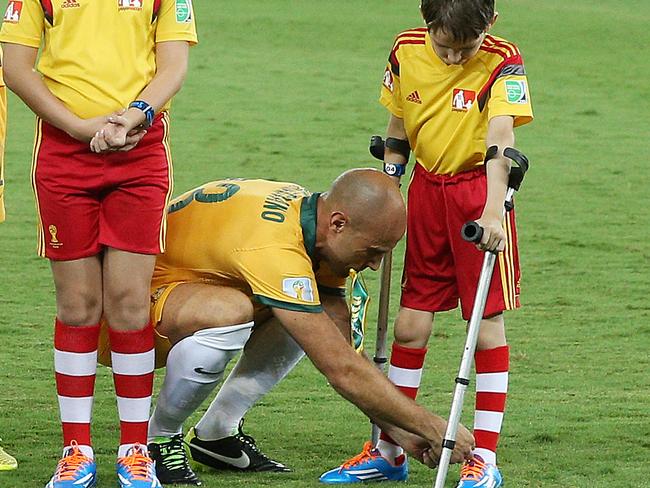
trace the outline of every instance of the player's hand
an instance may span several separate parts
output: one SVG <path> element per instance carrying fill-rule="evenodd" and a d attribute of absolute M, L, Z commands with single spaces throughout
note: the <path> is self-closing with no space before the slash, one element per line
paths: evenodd
<path fill-rule="evenodd" d="M 438 463 L 438 458 L 430 454 L 431 445 L 427 439 L 394 426 L 392 426 L 388 429 L 384 428 L 383 430 L 389 434 L 393 440 L 398 443 L 411 458 L 415 459 L 431 468 L 435 468 Z"/>
<path fill-rule="evenodd" d="M 107 117 L 107 123 L 99 130 L 95 134 L 90 143 L 91 150 L 96 153 L 103 153 L 117 151 L 125 152 L 134 148 L 146 134 L 147 131 L 138 127 L 133 128 L 133 122 L 124 116 L 126 109 L 123 109 L 112 114 Z"/>
<path fill-rule="evenodd" d="M 85 143 L 89 143 L 98 131 L 108 123 L 109 116 L 100 116 L 87 119 L 80 119 L 75 128 L 68 131 L 68 134 L 75 139 Z"/>
<path fill-rule="evenodd" d="M 450 462 L 452 464 L 460 463 L 471 458 L 471 454 L 472 450 L 475 446 L 475 441 L 473 436 L 467 428 L 463 425 L 459 424 L 457 429 L 455 445 L 451 455 Z M 442 436 L 434 441 L 429 441 L 429 448 L 423 452 L 423 458 L 422 462 L 428 466 L 433 467 L 438 465 L 442 452 Z"/>
<path fill-rule="evenodd" d="M 480 225 L 483 230 L 483 234 L 480 242 L 476 246 L 480 251 L 500 252 L 504 250 L 506 241 L 506 235 L 503 226 L 503 219 L 499 217 L 493 217 L 482 215 L 481 218 L 476 221 L 478 225 Z"/>
<path fill-rule="evenodd" d="M 116 140 L 114 134 L 110 144 L 108 140 L 110 137 L 112 127 L 109 126 L 104 128 L 97 132 L 91 141 L 90 144 L 91 151 L 96 153 L 121 152 L 125 152 L 130 150 L 137 146 L 140 141 L 146 135 L 147 131 L 143 129 L 133 129 L 126 133 L 126 135 L 123 139 L 125 145 L 119 146 L 114 145 Z M 122 142 L 121 138 L 118 142 Z"/>

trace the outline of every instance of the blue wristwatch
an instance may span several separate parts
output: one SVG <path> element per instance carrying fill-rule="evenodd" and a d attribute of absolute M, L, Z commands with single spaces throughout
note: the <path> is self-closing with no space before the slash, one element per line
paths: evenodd
<path fill-rule="evenodd" d="M 145 128 L 151 127 L 153 123 L 155 115 L 155 111 L 154 111 L 153 107 L 146 102 L 142 100 L 135 100 L 129 104 L 129 108 L 136 108 L 140 110 L 144 113 L 145 117 L 145 123 L 142 124 L 142 127 Z"/>
<path fill-rule="evenodd" d="M 394 163 L 384 163 L 384 172 L 390 176 L 400 177 L 406 173 L 406 164 Z"/>

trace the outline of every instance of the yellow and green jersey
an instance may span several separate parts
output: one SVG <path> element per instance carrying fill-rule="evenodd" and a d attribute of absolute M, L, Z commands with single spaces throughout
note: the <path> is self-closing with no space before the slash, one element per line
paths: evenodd
<path fill-rule="evenodd" d="M 3 80 L 2 71 L 2 65 L 0 61 L 0 222 L 5 221 L 4 188 L 5 184 L 4 179 L 4 162 L 5 144 L 7 121 L 7 111 L 6 88 Z M 1 50 L 0 52 L 0 60 L 1 58 Z"/>
<path fill-rule="evenodd" d="M 254 298 L 259 307 L 268 306 L 298 311 L 318 312 L 322 310 L 318 291 L 344 296 L 346 279 L 334 276 L 324 263 L 319 266 L 314 260 L 318 193 L 312 194 L 297 184 L 259 180 L 241 180 L 234 179 L 210 182 L 178 197 L 170 204 L 167 222 L 167 247 L 165 253 L 157 258 L 152 285 L 153 290 L 178 282 L 199 282 L 235 288 Z"/>
<path fill-rule="evenodd" d="M 191 0 L 9 0 L 0 35 L 0 41 L 42 49 L 37 67 L 50 91 L 79 117 L 88 118 L 107 114 L 129 105 L 150 82 L 156 72 L 155 43 L 169 41 L 186 41 L 192 44 L 197 43 L 197 37 Z"/>
<path fill-rule="evenodd" d="M 395 116 L 403 119 L 409 142 L 416 159 L 427 171 L 445 175 L 454 175 L 482 165 L 485 157 L 487 128 L 490 118 L 502 115 L 513 116 L 515 127 L 530 122 L 533 117 L 528 84 L 521 55 L 515 45 L 495 36 L 487 35 L 477 54 L 463 65 L 447 65 L 436 55 L 426 28 L 417 28 L 405 31 L 398 35 L 389 56 L 381 89 L 380 102 Z"/>

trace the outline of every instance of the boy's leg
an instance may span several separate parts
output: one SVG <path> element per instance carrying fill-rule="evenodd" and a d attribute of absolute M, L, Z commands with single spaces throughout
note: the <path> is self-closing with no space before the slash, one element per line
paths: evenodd
<path fill-rule="evenodd" d="M 433 313 L 401 307 L 394 328 L 395 341 L 392 346 L 392 350 L 388 372 L 389 379 L 408 397 L 416 399 L 422 376 L 424 362 L 427 350 L 426 346 L 432 331 Z M 376 447 L 382 456 L 393 464 L 398 465 L 402 464 L 405 459 L 404 451 L 398 444 L 385 433 L 381 431 L 379 441 Z"/>
<path fill-rule="evenodd" d="M 93 457 L 90 429 L 94 392 L 97 358 L 97 348 L 99 333 L 99 320 L 101 313 L 101 264 L 98 256 L 70 261 L 52 261 L 51 266 L 56 290 L 57 314 L 54 339 L 55 353 L 54 361 L 57 391 L 63 432 L 64 446 L 69 446 L 75 441 L 86 456 Z"/>
<path fill-rule="evenodd" d="M 150 412 L 155 360 L 153 329 L 149 320 L 149 288 L 156 256 L 132 253 L 108 248 L 104 258 L 104 312 L 109 328 L 113 374 L 117 399 L 121 433 L 118 457 L 125 457 L 130 449 L 136 444 L 147 446 L 147 426 Z"/>
<path fill-rule="evenodd" d="M 507 213 L 503 223 L 506 236 L 505 250 L 498 254 L 487 298 L 475 355 L 476 376 L 476 391 L 475 434 L 477 447 L 475 460 L 468 463 L 461 470 L 461 487 L 472 487 L 477 483 L 492 483 L 496 486 L 501 486 L 502 478 L 496 466 L 496 446 L 500 434 L 508 386 L 509 352 L 505 336 L 505 330 L 502 311 L 519 308 L 519 280 L 520 276 L 514 210 Z M 453 190 L 447 193 L 454 217 L 450 224 L 450 233 L 457 266 L 457 277 L 463 318 L 468 321 L 474 305 L 475 295 L 484 256 L 474 245 L 463 241 L 459 234 L 460 228 L 465 221 L 474 220 L 481 214 L 485 202 L 486 184 L 484 171 L 478 170 L 465 174 Z"/>
<path fill-rule="evenodd" d="M 506 342 L 503 314 L 482 321 L 475 356 L 476 382 L 476 394 L 474 428 L 474 434 L 476 442 L 474 453 L 478 455 L 488 464 L 496 465 L 496 449 L 500 434 L 505 407 L 508 387 L 509 355 L 509 349 Z"/>

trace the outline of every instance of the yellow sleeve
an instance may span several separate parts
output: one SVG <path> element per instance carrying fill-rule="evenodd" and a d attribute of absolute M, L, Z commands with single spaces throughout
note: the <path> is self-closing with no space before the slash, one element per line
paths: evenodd
<path fill-rule="evenodd" d="M 198 43 L 192 0 L 162 0 L 157 22 L 155 42 L 176 41 L 187 41 L 192 45 Z"/>
<path fill-rule="evenodd" d="M 532 121 L 533 115 L 528 82 L 526 76 L 522 74 L 499 76 L 491 88 L 490 98 L 488 102 L 488 119 L 502 115 L 509 115 L 514 117 L 514 126 L 516 127 Z"/>
<path fill-rule="evenodd" d="M 239 271 L 249 285 L 256 300 L 266 306 L 296 311 L 317 313 L 322 311 L 316 278 L 312 269 L 312 263 L 306 254 L 301 254 L 297 249 L 285 248 L 281 249 L 265 247 L 251 250 L 242 250 L 237 252 L 236 260 L 238 264 Z"/>
<path fill-rule="evenodd" d="M 44 12 L 38 0 L 24 0 L 22 1 L 12 0 L 8 2 L 0 32 L 0 41 L 2 42 L 18 44 L 36 48 L 40 48 L 42 35 L 44 28 Z"/>

